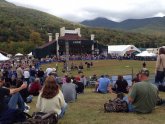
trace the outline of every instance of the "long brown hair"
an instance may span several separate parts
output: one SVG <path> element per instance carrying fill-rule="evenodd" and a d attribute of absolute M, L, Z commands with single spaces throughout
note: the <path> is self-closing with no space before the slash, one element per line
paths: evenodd
<path fill-rule="evenodd" d="M 165 54 L 165 48 L 161 47 L 160 49 L 159 47 L 159 56 L 161 54 Z"/>
<path fill-rule="evenodd" d="M 59 92 L 59 87 L 55 81 L 55 78 L 52 76 L 48 76 L 45 81 L 45 84 L 42 92 L 41 97 L 48 99 L 50 99 L 57 95 Z"/>

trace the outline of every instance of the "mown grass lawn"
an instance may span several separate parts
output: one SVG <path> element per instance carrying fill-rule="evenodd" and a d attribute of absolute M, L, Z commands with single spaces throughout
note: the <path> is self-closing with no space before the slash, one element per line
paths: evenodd
<path fill-rule="evenodd" d="M 94 74 L 100 75 L 105 74 L 111 75 L 128 74 L 132 74 L 132 69 L 133 67 L 133 71 L 134 75 L 140 71 L 141 70 L 143 61 L 129 60 L 121 60 L 123 61 L 115 60 L 96 60 L 94 61 L 87 61 L 88 62 L 93 62 L 93 64 L 94 66 L 89 69 L 87 69 L 85 63 L 86 61 L 70 61 L 69 64 L 69 66 L 72 62 L 77 66 L 82 62 L 84 66 L 83 74 L 86 76 L 90 76 Z M 148 68 L 151 73 L 154 73 L 155 69 L 155 61 L 146 61 L 147 68 Z M 42 66 L 44 70 L 48 67 L 52 67 L 55 68 L 55 66 L 57 63 L 50 63 L 52 64 L 48 64 L 42 65 Z M 63 63 L 58 63 L 58 72 L 59 75 L 63 75 L 62 71 Z M 71 75 L 76 75 L 78 74 L 77 71 L 73 71 L 72 70 Z"/>
<path fill-rule="evenodd" d="M 64 118 L 60 119 L 58 124 L 165 124 L 165 106 L 157 106 L 154 111 L 150 114 L 145 114 L 127 113 L 105 113 L 104 110 L 103 106 L 105 102 L 106 102 L 110 99 L 113 99 L 117 96 L 114 94 L 101 94 L 95 93 L 93 92 L 93 88 L 86 88 L 84 94 L 79 94 L 76 102 L 68 104 L 68 108 L 65 114 Z M 32 113 L 34 111 L 36 111 L 35 106 L 37 97 L 35 97 L 30 105 L 31 106 L 31 110 L 30 113 Z M 165 93 L 161 92 L 160 95 L 163 98 L 165 98 Z"/>
<path fill-rule="evenodd" d="M 95 93 L 93 92 L 94 88 L 86 88 L 84 94 L 79 94 L 76 102 L 68 104 L 68 108 L 66 112 L 64 117 L 60 121 L 59 119 L 59 124 L 165 124 L 165 106 L 157 106 L 154 111 L 150 114 L 146 114 L 126 113 L 104 113 L 104 109 L 103 107 L 104 103 L 108 101 L 109 99 L 113 99 L 117 96 L 114 94 L 101 94 Z M 84 74 L 87 76 L 91 75 L 94 73 L 98 75 L 105 74 L 113 75 L 124 74 L 130 74 L 131 70 L 131 68 L 124 67 L 129 65 L 129 66 L 134 68 L 134 74 L 138 72 L 142 67 L 142 61 L 120 61 L 112 60 L 104 61 L 106 60 L 102 61 L 93 61 L 94 65 L 94 67 L 93 67 L 89 70 L 84 69 Z M 146 64 L 151 73 L 154 73 L 155 67 L 155 62 L 153 61 L 147 61 Z M 31 109 L 30 113 L 37 110 L 35 108 L 36 100 L 36 96 L 33 101 L 30 105 Z M 44 65 L 43 68 L 50 67 L 55 67 L 55 62 L 54 64 Z M 165 98 L 165 93 L 161 92 L 160 93 L 161 98 Z M 77 75 L 77 71 L 73 72 L 72 71 L 72 75 Z M 76 61 L 75 63 L 80 63 L 80 61 Z M 62 75 L 61 71 L 59 75 Z"/>

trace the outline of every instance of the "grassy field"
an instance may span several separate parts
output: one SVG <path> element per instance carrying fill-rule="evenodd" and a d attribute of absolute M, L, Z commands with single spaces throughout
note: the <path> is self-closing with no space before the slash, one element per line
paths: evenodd
<path fill-rule="evenodd" d="M 64 118 L 60 119 L 58 124 L 165 124 L 165 106 L 157 106 L 154 111 L 150 114 L 146 114 L 126 113 L 104 113 L 104 109 L 103 107 L 104 103 L 108 101 L 109 99 L 113 99 L 117 96 L 114 94 L 102 94 L 94 93 L 92 88 L 86 88 L 84 94 L 79 94 L 76 102 L 68 104 L 68 108 L 65 114 Z M 33 101 L 30 105 L 31 106 L 31 110 L 30 113 L 37 110 L 35 108 L 36 100 L 37 98 L 35 97 Z M 163 98 L 165 98 L 165 93 L 162 93 L 161 91 L 160 96 Z"/>
<path fill-rule="evenodd" d="M 132 70 L 133 68 L 133 73 L 134 75 L 140 71 L 141 70 L 143 61 L 127 60 L 121 60 L 123 61 L 115 60 L 97 60 L 95 61 L 88 61 L 89 62 L 93 62 L 93 67 L 89 69 L 87 69 L 85 63 L 87 61 L 70 61 L 69 63 L 71 64 L 72 62 L 76 65 L 78 65 L 82 62 L 84 66 L 84 70 L 83 71 L 84 75 L 89 76 L 90 76 L 94 74 L 100 75 L 105 74 L 111 75 L 128 74 L 132 74 Z M 148 70 L 152 73 L 154 73 L 155 69 L 155 61 L 146 61 L 146 63 Z M 48 64 L 42 65 L 42 66 L 44 70 L 48 67 L 52 67 L 55 68 L 55 66 L 57 63 L 50 63 L 52 64 Z M 58 63 L 58 69 L 59 75 L 63 75 L 62 70 L 63 63 Z M 78 74 L 77 71 L 73 71 L 72 70 L 71 75 L 76 75 Z"/>
<path fill-rule="evenodd" d="M 114 94 L 101 94 L 95 93 L 93 92 L 94 88 L 86 88 L 84 94 L 79 94 L 78 97 L 77 101 L 73 103 L 69 103 L 68 108 L 64 117 L 60 121 L 59 119 L 59 124 L 165 124 L 165 106 L 157 106 L 154 111 L 150 114 L 146 114 L 126 113 L 104 113 L 103 105 L 106 102 L 110 99 L 113 99 L 117 96 Z M 111 61 L 93 61 L 95 66 L 88 70 L 85 69 L 84 74 L 86 75 L 90 75 L 94 73 L 98 74 L 103 74 L 105 73 L 111 75 L 123 74 L 127 74 L 131 72 L 131 68 L 126 68 L 125 66 L 129 65 L 130 67 L 134 66 L 134 71 L 135 73 L 139 71 L 141 69 L 142 65 L 142 61 L 123 61 L 121 62 L 113 60 Z M 154 72 L 155 62 L 146 62 L 148 70 L 149 69 L 153 74 Z M 35 108 L 36 100 L 36 96 L 33 101 L 30 105 L 31 109 L 30 113 L 37 110 Z M 160 96 L 165 99 L 165 93 L 161 92 L 160 91 Z M 44 68 L 56 65 L 54 64 L 50 64 L 52 65 L 44 65 L 43 68 Z M 73 75 L 78 73 L 76 72 L 72 72 Z M 79 61 L 75 62 L 79 64 Z"/>

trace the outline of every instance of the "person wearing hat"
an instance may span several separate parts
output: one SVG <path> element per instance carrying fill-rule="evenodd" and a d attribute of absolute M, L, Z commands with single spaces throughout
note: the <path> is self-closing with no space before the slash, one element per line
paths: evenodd
<path fill-rule="evenodd" d="M 147 70 L 141 70 L 141 73 L 140 71 L 139 76 L 140 82 L 134 84 L 132 88 L 128 97 L 128 102 L 133 106 L 129 108 L 129 112 L 130 111 L 141 113 L 148 113 L 152 112 L 152 111 L 156 105 L 158 94 L 158 90 L 156 86 L 156 85 L 153 84 L 149 82 L 148 78 L 149 76 L 149 71 Z"/>

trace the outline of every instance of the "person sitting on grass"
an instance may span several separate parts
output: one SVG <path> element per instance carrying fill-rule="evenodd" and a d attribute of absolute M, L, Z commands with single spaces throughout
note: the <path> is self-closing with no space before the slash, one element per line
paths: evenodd
<path fill-rule="evenodd" d="M 137 72 L 136 77 L 135 76 L 132 80 L 132 86 L 135 82 L 136 83 L 140 82 L 139 76 L 141 75 L 138 73 Z"/>
<path fill-rule="evenodd" d="M 39 91 L 40 91 L 42 87 L 40 81 L 40 79 L 39 78 L 35 78 L 34 82 L 30 83 L 29 88 L 28 87 L 29 94 L 30 94 L 34 96 L 38 96 L 39 95 Z"/>
<path fill-rule="evenodd" d="M 76 85 L 76 92 L 80 94 L 83 93 L 84 93 L 84 84 L 80 81 L 80 77 L 78 76 L 74 78 L 73 83 L 77 84 Z"/>
<path fill-rule="evenodd" d="M 66 78 L 66 83 L 62 85 L 62 90 L 64 97 L 65 101 L 68 103 L 69 102 L 73 102 L 77 99 L 76 86 L 75 84 L 71 82 L 71 78 L 69 77 Z"/>
<path fill-rule="evenodd" d="M 122 75 L 118 75 L 118 78 L 114 86 L 115 87 L 114 90 L 116 93 L 121 93 L 119 92 L 128 93 L 128 84 L 126 80 L 124 79 Z"/>
<path fill-rule="evenodd" d="M 105 93 L 112 92 L 110 79 L 109 79 L 103 75 L 98 79 L 98 81 L 96 85 L 96 90 L 95 88 L 96 91 L 95 92 L 101 93 Z"/>
<path fill-rule="evenodd" d="M 27 86 L 26 82 L 25 84 L 24 82 L 20 87 L 16 88 L 9 89 L 5 87 L 3 87 L 3 85 L 5 81 L 3 77 L 1 77 L 0 80 L 0 123 L 3 124 L 14 123 L 17 115 L 16 116 L 16 111 L 18 110 L 27 112 L 29 112 L 25 110 L 25 105 L 23 100 L 19 92 L 20 91 L 26 88 Z M 18 105 L 18 109 L 17 107 Z M 20 119 L 21 121 L 21 118 Z"/>
<path fill-rule="evenodd" d="M 29 96 L 28 87 L 24 89 L 23 89 L 19 92 L 23 99 L 25 103 L 28 103 L 30 101 L 27 101 L 27 97 Z M 16 87 L 19 87 L 24 83 L 21 79 L 17 79 L 16 83 Z M 26 81 L 24 82 L 28 83 Z M 28 85 L 29 84 L 27 84 L 27 85 Z"/>
<path fill-rule="evenodd" d="M 97 75 L 95 74 L 94 73 L 90 80 L 91 81 L 97 81 L 98 79 L 97 80 Z"/>
<path fill-rule="evenodd" d="M 40 112 L 44 112 L 46 113 L 50 112 L 54 112 L 58 114 L 59 118 L 62 118 L 64 115 L 67 107 L 67 103 L 65 102 L 63 94 L 60 89 L 58 84 L 55 82 L 55 78 L 52 76 L 48 76 L 45 81 L 44 85 L 38 97 L 36 107 Z"/>
<path fill-rule="evenodd" d="M 129 105 L 133 106 L 129 108 L 129 112 L 130 111 L 141 113 L 148 113 L 152 112 L 152 111 L 156 105 L 158 96 L 158 89 L 155 84 L 150 83 L 148 79 L 149 75 L 149 71 L 147 70 L 141 70 L 141 72 L 139 74 L 139 78 L 141 82 L 137 83 L 134 84 L 132 88 L 128 97 L 128 99 Z"/>

